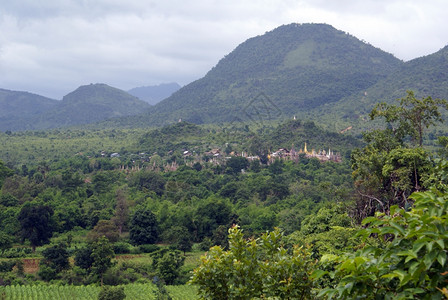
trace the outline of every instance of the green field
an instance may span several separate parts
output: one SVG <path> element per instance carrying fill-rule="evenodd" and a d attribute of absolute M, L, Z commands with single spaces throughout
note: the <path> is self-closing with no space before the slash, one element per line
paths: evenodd
<path fill-rule="evenodd" d="M 88 286 L 56 285 L 32 285 L 28 286 L 14 285 L 9 286 L 0 286 L 0 299 L 16 300 L 42 300 L 82 300 L 97 299 L 101 288 L 93 285 Z M 140 300 L 146 300 L 157 299 L 158 288 L 152 284 L 130 284 L 128 285 L 124 285 L 125 294 L 127 299 Z M 195 286 L 182 285 L 184 286 L 167 286 L 166 289 L 173 300 L 181 300 L 198 299 Z"/>

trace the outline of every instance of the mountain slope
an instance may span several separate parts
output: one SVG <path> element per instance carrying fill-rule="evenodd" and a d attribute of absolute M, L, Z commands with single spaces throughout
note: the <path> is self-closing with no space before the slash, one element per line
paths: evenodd
<path fill-rule="evenodd" d="M 324 123 L 332 125 L 326 127 L 335 130 L 340 130 L 351 126 L 353 131 L 357 133 L 373 125 L 369 120 L 368 114 L 376 103 L 383 102 L 394 103 L 396 99 L 405 97 L 407 90 L 413 90 L 417 98 L 430 96 L 436 98 L 448 99 L 448 77 L 446 73 L 448 69 L 448 45 L 434 54 L 429 55 L 409 61 L 404 64 L 394 72 L 384 79 L 379 81 L 364 91 L 357 93 L 345 98 L 338 102 L 329 104 L 308 113 L 308 117 L 313 119 L 318 118 Z M 334 120 L 338 120 L 335 124 Z"/>
<path fill-rule="evenodd" d="M 176 83 L 166 83 L 154 86 L 146 86 L 134 88 L 128 91 L 128 93 L 152 105 L 156 104 L 162 100 L 170 96 L 182 87 Z"/>
<path fill-rule="evenodd" d="M 57 105 L 58 101 L 38 95 L 26 92 L 14 91 L 0 89 L 0 130 L 16 130 L 17 126 L 24 125 L 24 120 L 31 117 L 41 114 L 51 109 Z"/>
<path fill-rule="evenodd" d="M 150 124 L 157 125 L 180 119 L 196 123 L 206 123 L 232 121 L 237 117 L 247 119 L 248 110 L 254 110 L 253 105 L 261 105 L 266 110 L 272 109 L 275 114 L 274 118 L 292 115 L 328 103 L 338 101 L 342 98 L 365 89 L 372 85 L 400 66 L 402 62 L 391 55 L 380 50 L 328 25 L 320 24 L 290 25 L 282 26 L 261 36 L 254 37 L 241 44 L 221 61 L 202 78 L 184 87 L 170 97 L 155 105 L 150 111 Z"/>
<path fill-rule="evenodd" d="M 80 87 L 67 95 L 51 110 L 45 112 L 33 120 L 36 129 L 41 129 L 70 126 L 74 125 L 94 123 L 105 119 L 138 114 L 150 107 L 147 103 L 121 90 L 109 86 L 105 84 L 91 84 Z"/>

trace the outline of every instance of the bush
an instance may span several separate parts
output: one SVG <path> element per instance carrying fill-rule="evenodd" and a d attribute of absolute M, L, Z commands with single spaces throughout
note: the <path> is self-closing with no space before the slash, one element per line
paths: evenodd
<path fill-rule="evenodd" d="M 236 225 L 229 230 L 229 250 L 225 251 L 219 246 L 212 247 L 201 261 L 201 265 L 195 269 L 190 283 L 198 285 L 200 296 L 209 299 L 251 299 L 255 298 L 284 299 L 311 299 L 314 283 L 311 275 L 314 271 L 316 263 L 311 257 L 309 249 L 301 247 L 288 248 L 279 229 L 263 234 L 259 239 L 245 239 L 241 230 Z"/>
<path fill-rule="evenodd" d="M 145 245 L 140 245 L 139 248 L 142 253 L 152 253 L 159 250 L 159 246 L 158 246 L 154 244 L 143 244 Z"/>
<path fill-rule="evenodd" d="M 26 257 L 27 255 L 32 253 L 32 249 L 30 248 L 23 247 L 21 248 L 10 248 L 2 252 L 1 257 L 6 258 L 15 258 Z"/>
<path fill-rule="evenodd" d="M 0 262 L 0 272 L 11 272 L 16 263 L 15 261 L 7 260 L 9 261 L 4 261 Z"/>
<path fill-rule="evenodd" d="M 115 254 L 129 254 L 131 251 L 131 246 L 129 243 L 123 242 L 118 242 L 114 244 L 113 247 Z"/>
<path fill-rule="evenodd" d="M 126 298 L 126 296 L 124 291 L 124 287 L 118 286 L 117 287 L 111 286 L 103 286 L 98 296 L 98 300 L 122 300 Z"/>

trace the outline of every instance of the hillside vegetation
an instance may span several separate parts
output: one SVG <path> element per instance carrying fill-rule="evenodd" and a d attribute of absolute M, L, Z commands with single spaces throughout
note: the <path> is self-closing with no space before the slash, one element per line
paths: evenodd
<path fill-rule="evenodd" d="M 190 296 L 196 291 L 202 296 L 214 299 L 289 298 L 313 299 L 317 297 L 366 298 L 416 298 L 420 295 L 428 295 L 427 299 L 441 299 L 446 290 L 447 183 L 447 137 L 440 137 L 438 154 L 425 148 L 423 131 L 441 121 L 440 109 L 448 106 L 448 101 L 418 98 L 411 91 L 395 105 L 380 102 L 369 115 L 386 126 L 366 133 L 362 142 L 352 137 L 326 131 L 312 122 L 294 119 L 277 124 L 235 123 L 228 126 L 196 125 L 185 121 L 149 130 L 65 130 L 14 132 L 0 133 L 0 283 L 14 288 L 0 288 L 0 293 L 51 293 L 56 285 L 95 285 L 103 288 L 79 288 L 79 293 L 128 295 L 138 286 L 159 298 L 174 295 L 188 280 L 197 286 L 184 292 Z M 50 289 L 35 289 L 27 287 L 42 282 L 52 283 Z M 73 289 L 61 287 L 61 292 Z"/>
<path fill-rule="evenodd" d="M 448 98 L 447 83 L 444 74 L 447 67 L 447 47 L 433 54 L 406 62 L 402 62 L 390 54 L 333 27 L 325 24 L 291 24 L 281 26 L 262 35 L 251 38 L 237 46 L 234 50 L 224 57 L 203 77 L 185 86 L 152 107 L 123 91 L 101 84 L 84 86 L 66 96 L 63 101 L 59 102 L 34 97 L 32 101 L 27 93 L 3 91 L 0 101 L 3 112 L 0 118 L 0 130 L 5 131 L 57 128 L 82 125 L 86 128 L 140 128 L 157 127 L 177 122 L 181 120 L 197 124 L 232 124 L 236 122 L 251 122 L 256 123 L 291 119 L 294 115 L 303 120 L 310 120 L 327 129 L 337 132 L 347 129 L 347 134 L 360 135 L 363 130 L 375 128 L 378 124 L 369 122 L 368 113 L 378 101 L 385 101 L 390 103 L 401 96 L 408 90 L 413 90 L 420 98 L 429 95 L 436 98 Z M 148 88 L 142 87 L 130 91 L 143 99 Z M 440 128 L 435 128 L 431 135 L 436 136 Z"/>
<path fill-rule="evenodd" d="M 414 91 L 416 96 L 421 97 L 426 97 L 430 96 L 434 98 L 448 99 L 448 79 L 444 71 L 448 69 L 448 47 L 445 47 L 433 54 L 429 55 L 406 62 L 395 71 L 365 90 L 365 92 L 356 93 L 342 99 L 335 103 L 331 103 L 307 113 L 309 119 L 320 119 L 319 123 L 332 130 L 340 130 L 352 126 L 352 132 L 358 134 L 363 131 L 374 126 L 378 127 L 378 124 L 369 122 L 368 114 L 377 102 L 385 102 L 393 104 L 409 90 Z M 439 129 L 446 131 L 446 127 L 439 127 Z M 448 119 L 446 112 L 444 112 L 445 118 Z M 305 116 L 305 114 L 297 114 L 301 116 Z"/>
<path fill-rule="evenodd" d="M 279 110 L 279 114 L 290 117 L 295 113 L 302 112 L 324 104 L 337 101 L 344 97 L 356 92 L 362 91 L 395 70 L 403 63 L 391 55 L 382 51 L 328 25 L 320 24 L 293 24 L 280 27 L 263 35 L 249 39 L 226 56 L 202 78 L 184 87 L 172 96 L 158 104 L 150 111 L 149 124 L 161 124 L 181 118 L 194 123 L 230 122 L 237 116 L 243 117 L 240 112 L 261 94 Z"/>
<path fill-rule="evenodd" d="M 29 119 L 52 109 L 57 105 L 58 101 L 34 94 L 23 92 L 13 91 L 2 89 L 0 89 L 0 130 L 6 131 L 7 130 L 15 130 L 19 128 L 24 129 L 29 129 L 33 128 L 28 119 Z"/>
<path fill-rule="evenodd" d="M 140 114 L 151 106 L 147 103 L 123 91 L 104 84 L 89 84 L 91 85 L 82 86 L 67 95 L 60 101 L 46 99 L 38 96 L 30 97 L 24 97 L 28 94 L 23 94 L 15 92 L 11 92 L 9 97 L 3 101 L 5 110 L 8 115 L 9 123 L 0 123 L 1 127 L 4 131 L 11 130 L 15 131 L 20 130 L 36 130 L 65 127 L 83 124 L 88 124 L 95 123 L 110 118 Z M 24 114 L 19 113 L 23 110 Z"/>

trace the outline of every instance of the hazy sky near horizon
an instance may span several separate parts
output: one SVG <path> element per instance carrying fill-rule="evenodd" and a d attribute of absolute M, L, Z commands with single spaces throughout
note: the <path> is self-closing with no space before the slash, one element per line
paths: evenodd
<path fill-rule="evenodd" d="M 202 77 L 223 57 L 247 39 L 264 33 L 284 24 L 297 23 L 327 23 L 396 56 L 405 61 L 433 53 L 448 44 L 448 17 L 448 0 L 276 0 L 255 1 L 241 0 L 193 0 L 189 1 L 173 0 L 159 1 L 137 0 L 13 0 L 0 3 L 0 88 L 32 92 L 58 100 L 81 85 L 102 82 L 127 91 L 134 87 L 174 82 L 184 85 Z"/>

